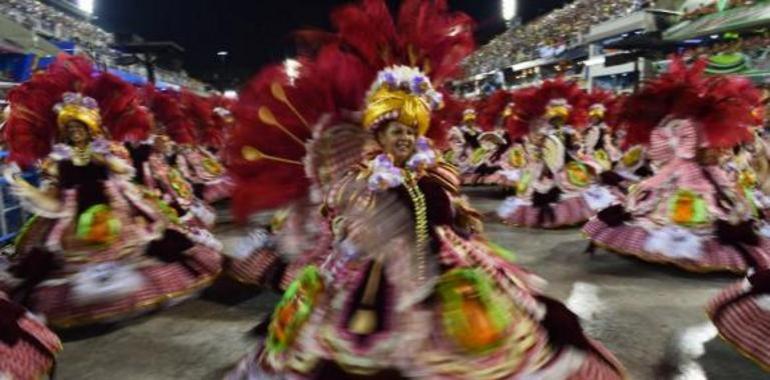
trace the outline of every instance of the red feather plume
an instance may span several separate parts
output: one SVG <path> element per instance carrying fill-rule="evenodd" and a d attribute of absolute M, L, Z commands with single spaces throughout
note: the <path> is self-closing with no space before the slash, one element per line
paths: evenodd
<path fill-rule="evenodd" d="M 88 95 L 97 100 L 102 116 L 103 127 L 107 130 L 110 137 L 117 141 L 139 141 L 147 139 L 151 133 L 153 121 L 147 109 L 142 106 L 140 94 L 136 87 L 109 73 L 102 73 L 92 82 L 87 90 Z"/>
<path fill-rule="evenodd" d="M 112 74 L 96 73 L 91 62 L 85 57 L 62 54 L 43 72 L 36 73 L 31 79 L 12 90 L 7 97 L 11 104 L 11 113 L 4 132 L 9 146 L 10 159 L 24 166 L 29 166 L 47 155 L 58 136 L 57 116 L 53 106 L 62 101 L 62 95 L 66 92 L 77 92 L 95 99 L 99 105 L 104 129 L 113 137 L 120 139 L 141 138 L 150 126 L 150 119 L 140 105 L 138 95 L 133 87 Z"/>
<path fill-rule="evenodd" d="M 223 137 L 223 130 L 219 129 L 215 120 L 213 101 L 183 89 L 180 96 L 183 110 L 194 126 L 195 138 L 198 144 L 204 146 L 217 147 L 221 146 Z"/>
<path fill-rule="evenodd" d="M 170 92 L 159 91 L 153 87 L 148 87 L 146 90 L 146 101 L 155 118 L 156 126 L 160 128 L 175 142 L 181 144 L 192 144 L 195 140 L 194 126 L 192 122 L 184 113 L 177 95 Z"/>
<path fill-rule="evenodd" d="M 488 131 L 493 130 L 499 121 L 505 109 L 512 101 L 512 95 L 510 91 L 498 90 L 479 102 L 477 109 L 477 122 L 484 130 Z"/>
<path fill-rule="evenodd" d="M 226 152 L 232 176 L 236 181 L 233 206 L 237 217 L 242 218 L 257 210 L 276 207 L 306 196 L 310 182 L 301 163 L 307 154 L 304 144 L 312 138 L 311 130 L 327 114 L 330 122 L 355 119 L 355 111 L 362 109 L 365 96 L 378 71 L 390 65 L 401 64 L 421 67 L 434 81 L 434 87 L 442 89 L 442 81 L 459 72 L 459 61 L 473 50 L 472 22 L 466 15 L 447 12 L 446 0 L 430 1 L 408 0 L 403 3 L 398 22 L 394 21 L 384 0 L 363 0 L 357 3 L 343 6 L 332 12 L 331 21 L 336 31 L 331 33 L 313 31 L 296 34 L 312 48 L 308 54 L 299 58 L 300 68 L 297 77 L 288 77 L 284 65 L 275 65 L 264 69 L 242 89 L 233 112 L 237 122 L 228 138 Z M 450 119 L 455 115 L 454 102 L 448 99 L 447 117 L 438 116 L 432 121 L 431 136 L 441 139 Z M 272 113 L 268 119 L 265 109 Z"/>
<path fill-rule="evenodd" d="M 622 121 L 627 128 L 626 145 L 648 144 L 652 130 L 667 118 L 681 118 L 693 120 L 698 127 L 701 137 L 701 145 L 714 148 L 728 148 L 754 138 L 749 128 L 755 122 L 752 111 L 761 104 L 761 93 L 745 78 L 730 76 L 708 76 L 704 75 L 706 60 L 698 60 L 688 67 L 682 57 L 674 57 L 667 73 L 661 75 L 647 82 L 643 88 L 624 102 Z"/>
<path fill-rule="evenodd" d="M 544 81 L 540 86 L 523 88 L 512 93 L 512 99 L 515 104 L 514 115 L 508 123 L 508 130 L 512 137 L 516 135 L 520 136 L 529 132 L 533 123 L 543 117 L 550 102 L 557 99 L 565 99 L 571 107 L 570 115 L 566 123 L 576 128 L 582 128 L 586 126 L 588 101 L 586 94 L 575 82 L 567 81 L 562 78 Z"/>

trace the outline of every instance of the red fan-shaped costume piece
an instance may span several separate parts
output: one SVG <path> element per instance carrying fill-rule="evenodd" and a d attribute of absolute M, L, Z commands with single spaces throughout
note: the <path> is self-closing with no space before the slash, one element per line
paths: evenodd
<path fill-rule="evenodd" d="M 182 108 L 179 98 L 179 94 L 165 91 L 160 91 L 151 86 L 145 87 L 145 102 L 155 117 L 156 127 L 167 134 L 174 142 L 181 144 L 190 144 L 195 142 L 195 127 L 191 119 L 187 116 Z"/>
<path fill-rule="evenodd" d="M 712 148 L 727 148 L 752 139 L 753 135 L 749 127 L 754 125 L 755 121 L 752 111 L 761 104 L 761 94 L 746 78 L 731 76 L 706 76 L 704 72 L 706 65 L 706 60 L 699 60 L 688 66 L 681 57 L 675 57 L 672 61 L 668 72 L 646 83 L 643 89 L 632 95 L 623 104 L 624 111 L 621 120 L 627 129 L 626 144 L 649 144 L 651 132 L 666 118 L 680 118 L 693 120 L 700 133 L 700 146 Z"/>
<path fill-rule="evenodd" d="M 509 132 L 512 136 L 520 135 L 525 131 L 529 132 L 533 122 L 544 117 L 548 106 L 552 101 L 565 100 L 571 109 L 566 124 L 579 129 L 586 126 L 588 101 L 586 94 L 575 82 L 567 81 L 562 78 L 544 81 L 540 86 L 524 88 L 516 91 L 512 94 L 512 99 L 515 105 L 514 110 L 514 116 L 508 125 Z"/>
<path fill-rule="evenodd" d="M 507 106 L 512 103 L 512 96 L 511 92 L 503 90 L 498 90 L 493 93 L 478 103 L 477 110 L 477 122 L 484 130 L 489 131 L 495 129 L 495 128 Z"/>
<path fill-rule="evenodd" d="M 77 92 L 95 99 L 99 105 L 104 132 L 116 139 L 142 139 L 151 128 L 151 120 L 147 111 L 141 107 L 139 93 L 133 87 L 112 74 L 96 72 L 88 58 L 61 54 L 57 58 L 46 71 L 35 74 L 31 79 L 11 91 L 8 98 L 12 106 L 11 113 L 4 132 L 9 145 L 10 159 L 25 166 L 31 165 L 48 154 L 53 144 L 59 137 L 54 106 L 62 100 L 62 95 L 66 92 Z"/>
<path fill-rule="evenodd" d="M 114 75 L 102 72 L 91 84 L 86 93 L 98 101 L 102 115 L 104 127 L 108 130 L 111 138 L 117 141 L 140 141 L 148 138 L 152 130 L 153 122 L 149 110 L 142 105 L 141 93 L 136 87 Z"/>
<path fill-rule="evenodd" d="M 212 99 L 203 97 L 186 90 L 181 92 L 180 97 L 183 109 L 188 117 L 195 127 L 195 135 L 197 144 L 202 146 L 217 147 L 221 146 L 223 142 L 223 133 L 222 129 L 218 128 L 214 111 L 214 103 Z"/>
<path fill-rule="evenodd" d="M 472 21 L 467 15 L 447 12 L 446 0 L 430 1 L 407 0 L 402 5 L 398 21 L 394 21 L 384 0 L 364 0 L 358 3 L 342 6 L 331 15 L 335 33 L 308 32 L 302 34 L 304 40 L 314 46 L 313 52 L 296 60 L 264 69 L 244 87 L 234 108 L 237 124 L 228 138 L 227 151 L 231 174 L 237 184 L 233 197 L 234 210 L 239 218 L 263 208 L 277 207 L 307 195 L 311 181 L 305 171 L 304 163 L 309 153 L 306 144 L 313 136 L 343 122 L 358 123 L 356 112 L 362 108 L 366 92 L 380 70 L 390 65 L 400 64 L 418 67 L 427 72 L 438 89 L 444 80 L 459 72 L 459 61 L 473 50 Z M 448 127 L 448 116 L 434 119 L 432 125 Z M 437 129 L 428 135 L 442 139 L 443 133 Z"/>

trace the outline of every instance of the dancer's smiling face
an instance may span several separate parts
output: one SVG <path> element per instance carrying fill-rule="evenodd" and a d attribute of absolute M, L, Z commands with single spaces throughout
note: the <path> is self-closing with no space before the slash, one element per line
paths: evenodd
<path fill-rule="evenodd" d="M 377 140 L 385 152 L 393 157 L 394 163 L 398 166 L 403 166 L 409 158 L 413 155 L 415 148 L 415 144 L 417 137 L 417 130 L 413 127 L 407 126 L 396 121 L 392 121 L 379 129 L 376 134 Z"/>
<path fill-rule="evenodd" d="M 66 129 L 68 138 L 72 144 L 77 145 L 83 144 L 87 142 L 90 138 L 89 132 L 87 126 L 81 122 L 75 120 L 69 121 L 66 125 Z"/>

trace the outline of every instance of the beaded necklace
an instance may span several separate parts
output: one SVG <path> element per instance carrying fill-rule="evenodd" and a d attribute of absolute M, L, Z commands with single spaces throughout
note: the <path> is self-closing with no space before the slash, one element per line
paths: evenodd
<path fill-rule="evenodd" d="M 80 147 L 74 146 L 73 149 L 72 161 L 75 165 L 79 166 L 83 166 L 87 165 L 90 161 L 91 155 L 91 151 L 89 146 L 84 147 Z"/>
<path fill-rule="evenodd" d="M 415 176 L 408 170 L 404 170 L 405 178 L 404 185 L 414 206 L 415 218 L 415 242 L 417 253 L 417 262 L 418 276 L 421 281 L 425 279 L 426 275 L 425 271 L 426 265 L 425 253 L 429 239 L 427 215 L 427 207 L 425 197 L 419 188 Z"/>

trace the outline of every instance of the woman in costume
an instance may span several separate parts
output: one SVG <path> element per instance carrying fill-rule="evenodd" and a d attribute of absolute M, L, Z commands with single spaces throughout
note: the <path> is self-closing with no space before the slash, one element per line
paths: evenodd
<path fill-rule="evenodd" d="M 529 131 L 528 143 L 525 147 L 528 160 L 527 167 L 521 171 L 515 183 L 509 184 L 516 189 L 515 195 L 509 196 L 496 211 L 504 222 L 517 226 L 540 228 L 556 228 L 572 226 L 585 222 L 598 211 L 616 201 L 618 196 L 607 188 L 598 184 L 596 173 L 579 158 L 583 149 L 579 130 L 585 123 L 585 95 L 577 84 L 558 79 L 544 82 L 539 88 L 529 88 L 517 91 L 513 96 L 516 117 L 511 121 L 511 127 L 516 131 Z"/>
<path fill-rule="evenodd" d="M 483 150 L 479 138 L 482 134 L 482 130 L 477 123 L 477 114 L 475 108 L 469 107 L 464 110 L 461 123 L 454 128 L 450 133 L 461 138 L 455 138 L 454 144 L 462 142 L 462 146 L 453 150 L 453 164 L 461 169 L 461 177 L 463 185 L 473 185 L 475 181 L 477 168 L 481 165 L 483 157 Z"/>
<path fill-rule="evenodd" d="M 616 98 L 611 94 L 602 90 L 595 90 L 588 95 L 588 119 L 589 125 L 584 134 L 584 141 L 581 156 L 583 162 L 590 166 L 602 184 L 610 187 L 614 187 L 625 194 L 630 185 L 650 175 L 651 171 L 649 164 L 645 157 L 643 148 L 637 145 L 623 153 L 619 147 L 615 125 L 617 121 L 618 113 L 622 108 L 624 98 L 620 97 Z"/>
<path fill-rule="evenodd" d="M 479 117 L 481 125 L 487 125 L 503 138 L 504 143 L 498 146 L 496 152 L 489 157 L 490 164 L 497 168 L 494 175 L 487 179 L 488 183 L 500 186 L 508 192 L 515 193 L 515 189 L 529 160 L 527 152 L 525 148 L 527 144 L 527 130 L 521 130 L 521 124 L 516 122 L 515 105 L 512 92 L 499 90 L 486 99 L 481 108 Z"/>
<path fill-rule="evenodd" d="M 178 151 L 176 166 L 193 185 L 197 196 L 209 204 L 229 198 L 232 190 L 232 183 L 219 159 L 212 151 L 221 146 L 224 131 L 218 129 L 215 121 L 214 108 L 209 100 L 184 90 L 180 95 L 180 100 L 182 108 L 194 126 L 194 142 L 181 144 Z"/>
<path fill-rule="evenodd" d="M 362 114 L 343 112 L 330 123 L 317 124 L 316 135 L 327 135 L 340 124 L 359 123 L 370 139 L 366 158 L 324 192 L 324 213 L 335 237 L 323 265 L 306 267 L 291 284 L 273 315 L 266 340 L 227 377 L 231 379 L 261 378 L 332 379 L 356 378 L 495 379 L 528 376 L 553 379 L 623 379 L 623 371 L 612 355 L 582 334 L 576 317 L 561 304 L 536 293 L 537 278 L 510 263 L 510 254 L 486 241 L 480 234 L 478 216 L 458 199 L 459 178 L 452 166 L 441 162 L 426 136 L 431 124 L 431 112 L 442 103 L 429 78 L 414 67 L 392 66 L 378 72 L 363 100 Z M 405 1 L 397 28 L 389 19 L 385 1 L 369 1 L 341 8 L 333 16 L 341 38 L 354 44 L 328 61 L 329 56 L 319 56 L 283 90 L 289 99 L 313 99 L 328 86 L 345 88 L 347 78 L 328 75 L 324 68 L 346 66 L 344 72 L 373 71 L 365 54 L 371 40 L 359 45 L 345 37 L 377 35 L 363 32 L 369 25 L 408 37 L 412 28 L 423 27 L 443 37 L 412 45 L 416 64 L 426 64 L 428 56 L 441 57 L 452 39 L 471 36 L 467 16 L 447 13 L 445 2 Z M 303 170 L 295 167 L 303 156 L 314 157 L 319 151 L 303 152 L 303 143 L 282 151 L 274 144 L 266 145 L 256 136 L 283 131 L 284 140 L 293 140 L 303 128 L 293 128 L 285 117 L 270 125 L 242 121 L 242 134 L 229 149 L 241 155 L 235 169 L 244 174 L 247 161 L 272 166 L 276 170 Z M 270 98 L 271 83 L 289 83 L 285 72 L 267 70 L 248 86 L 240 98 L 244 106 Z M 389 51 L 406 53 L 412 41 L 394 38 Z M 327 114 L 315 107 L 341 107 L 340 103 L 331 105 L 313 104 L 301 114 Z M 395 57 L 409 63 L 408 54 Z M 445 73 L 442 66 L 431 67 Z"/>
<path fill-rule="evenodd" d="M 175 166 L 176 157 L 174 153 L 175 141 L 189 142 L 193 140 L 192 124 L 182 111 L 178 101 L 173 95 L 150 88 L 145 88 L 144 102 L 153 114 L 155 125 L 154 134 L 140 142 L 127 144 L 135 170 L 134 181 L 152 192 L 174 210 L 164 210 L 174 222 L 202 228 L 212 228 L 216 221 L 215 210 L 195 195 L 193 186 Z"/>
<path fill-rule="evenodd" d="M 58 337 L 45 326 L 43 322 L 34 317 L 22 307 L 10 301 L 4 293 L 0 290 L 0 379 L 16 380 L 39 379 L 47 378 L 53 370 L 56 354 L 61 351 L 62 347 Z"/>
<path fill-rule="evenodd" d="M 627 131 L 627 143 L 648 145 L 650 158 L 659 168 L 653 176 L 634 186 L 624 204 L 610 207 L 602 211 L 582 229 L 594 245 L 652 262 L 670 264 L 695 272 L 722 271 L 743 273 L 752 266 L 764 267 L 770 253 L 770 241 L 757 235 L 751 204 L 735 182 L 729 179 L 720 165 L 720 160 L 725 150 L 753 138 L 750 128 L 752 122 L 751 111 L 758 100 L 758 92 L 746 79 L 731 77 L 707 77 L 702 73 L 706 63 L 700 60 L 689 68 L 681 59 L 674 59 L 669 72 L 653 80 L 625 102 L 624 120 Z"/>
<path fill-rule="evenodd" d="M 61 55 L 49 69 L 11 91 L 9 98 L 13 106 L 6 132 L 10 146 L 10 159 L 25 166 L 44 158 L 41 168 L 45 179 L 43 187 L 37 188 L 16 176 L 14 171 L 6 172 L 6 177 L 23 204 L 36 215 L 18 238 L 9 271 L 12 276 L 3 280 L 2 286 L 11 297 L 46 319 L 50 325 L 61 328 L 119 319 L 157 308 L 188 296 L 209 284 L 221 270 L 218 243 L 209 235 L 200 236 L 181 227 L 171 229 L 158 204 L 130 182 L 134 172 L 124 146 L 104 139 L 110 134 L 117 135 L 124 131 L 142 127 L 149 129 L 149 115 L 139 104 L 138 94 L 133 88 L 110 74 L 94 72 L 90 62 L 83 58 Z"/>

